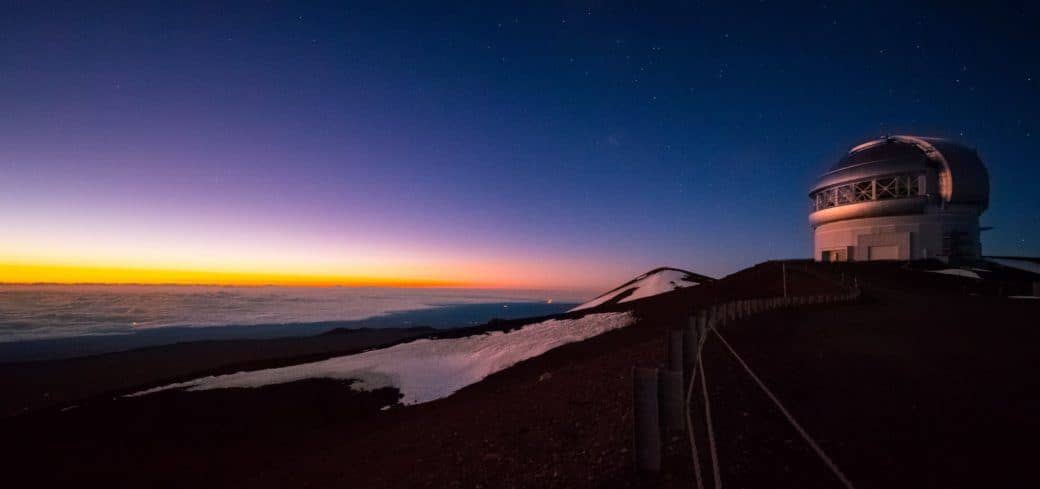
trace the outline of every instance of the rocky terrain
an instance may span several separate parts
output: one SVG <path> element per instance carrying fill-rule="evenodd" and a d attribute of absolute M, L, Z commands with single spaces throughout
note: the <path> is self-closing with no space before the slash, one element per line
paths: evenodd
<path fill-rule="evenodd" d="M 423 404 L 385 408 L 399 397 L 394 388 L 355 393 L 342 381 L 315 379 L 250 389 L 220 389 L 200 392 L 168 391 L 131 399 L 100 395 L 78 403 L 0 420 L 9 479 L 17 486 L 216 487 L 693 487 L 689 444 L 679 433 L 667 437 L 663 470 L 658 474 L 637 473 L 632 460 L 632 367 L 664 364 L 666 331 L 684 325 L 692 312 L 724 300 L 782 295 L 785 274 L 790 295 L 829 293 L 854 280 L 863 288 L 864 298 L 855 304 L 814 305 L 767 313 L 727 325 L 721 332 L 858 487 L 950 487 L 1007 486 L 1029 477 L 1027 443 L 1040 432 L 1034 414 L 1040 406 L 1034 361 L 1040 301 L 1000 297 L 1000 282 L 924 272 L 896 264 L 828 265 L 799 262 L 768 262 L 721 279 L 631 302 L 606 305 L 596 311 L 631 310 L 639 322 L 580 342 L 567 344 L 492 375 L 445 398 Z M 722 481 L 726 487 L 838 487 L 838 482 L 715 339 L 709 338 L 703 353 Z"/>

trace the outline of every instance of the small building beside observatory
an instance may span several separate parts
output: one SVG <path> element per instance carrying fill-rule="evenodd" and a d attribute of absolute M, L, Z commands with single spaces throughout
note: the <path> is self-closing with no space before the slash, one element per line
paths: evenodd
<path fill-rule="evenodd" d="M 814 259 L 818 261 L 853 261 L 938 259 L 950 262 L 970 261 L 981 257 L 979 216 L 987 209 L 989 201 L 989 179 L 987 171 L 975 150 L 949 140 L 912 136 L 890 136 L 858 145 L 819 178 L 809 194 L 811 206 L 809 219 L 813 232 Z"/>

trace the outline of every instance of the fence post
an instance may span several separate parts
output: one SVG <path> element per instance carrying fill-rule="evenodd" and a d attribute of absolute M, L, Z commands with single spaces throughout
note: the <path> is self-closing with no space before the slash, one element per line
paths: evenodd
<path fill-rule="evenodd" d="M 685 369 L 683 331 L 681 330 L 670 330 L 668 338 L 668 347 L 667 351 L 668 355 L 668 370 L 677 371 L 681 372 Z"/>
<path fill-rule="evenodd" d="M 700 324 L 688 328 L 683 333 L 682 345 L 684 350 L 683 355 L 685 363 L 682 370 L 689 374 L 684 376 L 684 380 L 688 380 L 697 362 L 699 350 L 701 335 L 707 333 L 702 328 Z"/>
<path fill-rule="evenodd" d="M 660 414 L 658 402 L 658 369 L 641 368 L 637 367 L 632 370 L 634 389 L 633 393 L 634 435 L 634 455 L 637 470 L 660 472 L 661 464 L 661 443 Z"/>
<path fill-rule="evenodd" d="M 675 371 L 671 370 L 659 370 L 658 375 L 658 390 L 660 406 L 660 412 L 662 431 L 680 431 L 684 429 L 685 425 L 684 401 L 685 393 L 684 375 L 682 370 Z"/>

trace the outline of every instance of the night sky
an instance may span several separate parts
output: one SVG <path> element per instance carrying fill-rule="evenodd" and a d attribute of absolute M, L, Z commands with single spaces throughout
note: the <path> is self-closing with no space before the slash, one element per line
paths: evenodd
<path fill-rule="evenodd" d="M 767 259 L 805 257 L 811 254 L 807 191 L 814 178 L 855 143 L 889 133 L 955 138 L 978 149 L 991 174 L 992 204 L 982 219 L 984 254 L 1040 256 L 1040 177 L 1034 147 L 1040 136 L 1040 7 L 1036 5 L 961 7 L 954 2 L 789 6 L 778 2 L 660 5 L 559 2 L 524 8 L 493 2 L 462 5 L 256 2 L 130 2 L 123 7 L 0 1 L 0 262 L 9 279 L 53 267 L 93 267 L 326 277 L 513 287 L 607 288 L 656 266 L 669 265 L 718 276 Z"/>

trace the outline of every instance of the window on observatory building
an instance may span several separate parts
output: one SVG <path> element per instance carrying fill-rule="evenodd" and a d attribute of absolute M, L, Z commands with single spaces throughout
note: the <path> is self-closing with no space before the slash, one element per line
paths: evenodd
<path fill-rule="evenodd" d="M 908 196 L 914 196 L 920 194 L 919 187 L 918 176 L 907 176 L 907 182 Z"/>
<path fill-rule="evenodd" d="M 860 202 L 873 200 L 873 181 L 865 181 L 863 182 L 858 182 L 854 184 L 855 201 Z"/>
<path fill-rule="evenodd" d="M 843 185 L 836 188 L 837 194 L 836 198 L 837 202 L 837 205 L 843 205 L 850 204 L 855 202 L 853 195 L 853 187 L 850 185 Z"/>
<path fill-rule="evenodd" d="M 919 175 L 900 175 L 840 184 L 817 191 L 810 196 L 813 212 L 833 207 L 864 202 L 911 197 L 920 195 Z"/>
<path fill-rule="evenodd" d="M 880 200 L 900 197 L 899 196 L 899 179 L 895 177 L 888 178 L 876 179 L 877 191 L 876 199 Z"/>

